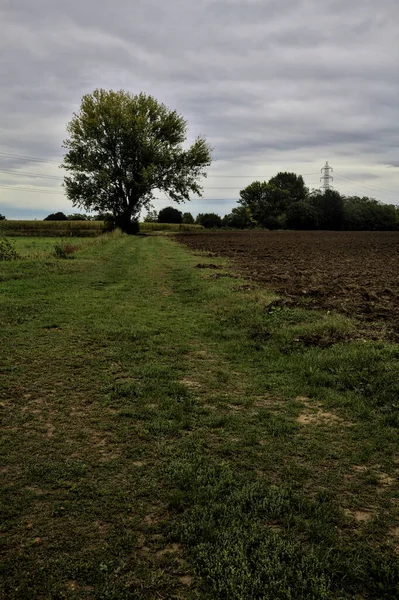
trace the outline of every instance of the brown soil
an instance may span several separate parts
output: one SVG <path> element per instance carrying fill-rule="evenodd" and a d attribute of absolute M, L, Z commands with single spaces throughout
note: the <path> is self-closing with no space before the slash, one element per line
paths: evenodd
<path fill-rule="evenodd" d="M 249 280 L 260 282 L 284 297 L 288 305 L 305 305 L 310 308 L 338 311 L 368 323 L 372 323 L 376 338 L 399 340 L 399 232 L 342 232 L 246 231 L 242 232 L 209 232 L 187 235 L 179 235 L 177 239 L 191 249 L 228 257 L 240 273 Z"/>

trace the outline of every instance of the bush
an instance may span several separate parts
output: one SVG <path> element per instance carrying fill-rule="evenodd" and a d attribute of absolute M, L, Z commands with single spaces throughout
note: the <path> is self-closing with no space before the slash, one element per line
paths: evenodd
<path fill-rule="evenodd" d="M 158 223 L 172 223 L 181 224 L 183 219 L 182 212 L 177 209 L 173 207 L 167 207 L 159 211 L 158 218 Z"/>
<path fill-rule="evenodd" d="M 222 220 L 220 216 L 214 213 L 199 213 L 196 219 L 196 223 L 201 225 L 206 228 L 220 228 L 222 225 Z"/>
<path fill-rule="evenodd" d="M 64 259 L 69 258 L 73 258 L 73 254 L 77 251 L 78 247 L 73 245 L 69 243 L 64 243 L 63 242 L 56 244 L 54 247 L 54 253 L 57 258 L 61 258 Z"/>
<path fill-rule="evenodd" d="M 317 208 L 308 202 L 299 201 L 291 204 L 286 211 L 286 224 L 289 229 L 308 230 L 313 230 L 318 228 L 319 222 L 319 214 Z"/>
<path fill-rule="evenodd" d="M 0 214 L 0 222 L 2 220 L 6 220 L 6 217 L 4 215 Z"/>
<path fill-rule="evenodd" d="M 184 224 L 194 224 L 195 222 L 194 218 L 190 212 L 185 212 L 187 213 L 183 213 L 182 222 Z"/>
<path fill-rule="evenodd" d="M 145 217 L 144 218 L 144 222 L 149 223 L 154 222 L 158 222 L 158 212 L 155 210 L 148 210 L 148 211 Z"/>
<path fill-rule="evenodd" d="M 84 214 L 79 213 L 75 213 L 67 216 L 67 219 L 70 221 L 85 221 L 89 220 L 88 216 Z"/>
<path fill-rule="evenodd" d="M 9 261 L 14 260 L 18 258 L 18 255 L 12 242 L 8 239 L 6 238 L 2 238 L 4 239 L 0 239 L 0 261 Z"/>
<path fill-rule="evenodd" d="M 61 212 L 56 212 L 58 213 L 53 213 L 47 216 L 44 220 L 45 221 L 66 221 L 69 219 L 68 218 L 65 214 Z"/>
<path fill-rule="evenodd" d="M 251 214 L 250 209 L 241 206 L 239 207 L 233 208 L 231 213 L 226 215 L 223 219 L 223 226 L 228 227 L 239 229 L 244 229 L 253 227 L 256 224 Z"/>

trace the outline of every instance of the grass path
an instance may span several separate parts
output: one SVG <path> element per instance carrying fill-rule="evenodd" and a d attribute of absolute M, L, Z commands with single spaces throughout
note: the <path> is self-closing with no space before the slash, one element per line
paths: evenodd
<path fill-rule="evenodd" d="M 357 325 L 339 316 L 279 308 L 272 295 L 229 276 L 224 261 L 192 255 L 169 239 L 158 237 L 122 237 L 86 249 L 73 260 L 54 260 L 51 256 L 0 264 L 1 299 L 0 396 L 5 422 L 3 439 L 4 599 L 91 598 L 95 599 L 194 598 L 254 599 L 393 598 L 398 593 L 398 493 L 397 414 L 398 348 L 374 343 L 345 343 L 345 333 Z M 323 349 L 300 343 L 315 331 L 324 336 Z M 212 260 L 220 269 L 195 269 L 195 265 Z"/>

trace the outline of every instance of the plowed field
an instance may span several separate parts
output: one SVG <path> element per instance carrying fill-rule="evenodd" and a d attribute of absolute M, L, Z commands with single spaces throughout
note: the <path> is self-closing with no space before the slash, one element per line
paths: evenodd
<path fill-rule="evenodd" d="M 250 280 L 259 282 L 281 294 L 289 304 L 304 304 L 308 307 L 339 311 L 373 325 L 367 329 L 375 332 L 375 337 L 399 340 L 399 232 L 269 232 L 247 231 L 243 232 L 213 232 L 179 236 L 178 240 L 190 248 L 212 255 L 222 255 L 231 259 L 235 269 Z"/>

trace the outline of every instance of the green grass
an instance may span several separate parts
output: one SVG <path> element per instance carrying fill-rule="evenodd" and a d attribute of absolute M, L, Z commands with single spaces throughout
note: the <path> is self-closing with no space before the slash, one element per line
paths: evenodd
<path fill-rule="evenodd" d="M 205 258 L 191 253 L 168 238 L 111 235 L 77 251 L 73 260 L 58 260 L 52 254 L 53 241 L 16 241 L 23 259 L 0 264 L 0 360 L 0 399 L 4 414 L 3 451 L 4 599 L 60 598 L 127 599 L 157 598 L 218 599 L 391 599 L 399 595 L 397 473 L 399 347 L 360 339 L 357 323 L 339 315 L 276 307 L 275 296 L 260 288 L 249 290 L 230 274 L 225 260 L 212 258 L 226 277 L 215 277 L 215 271 L 194 267 Z"/>

